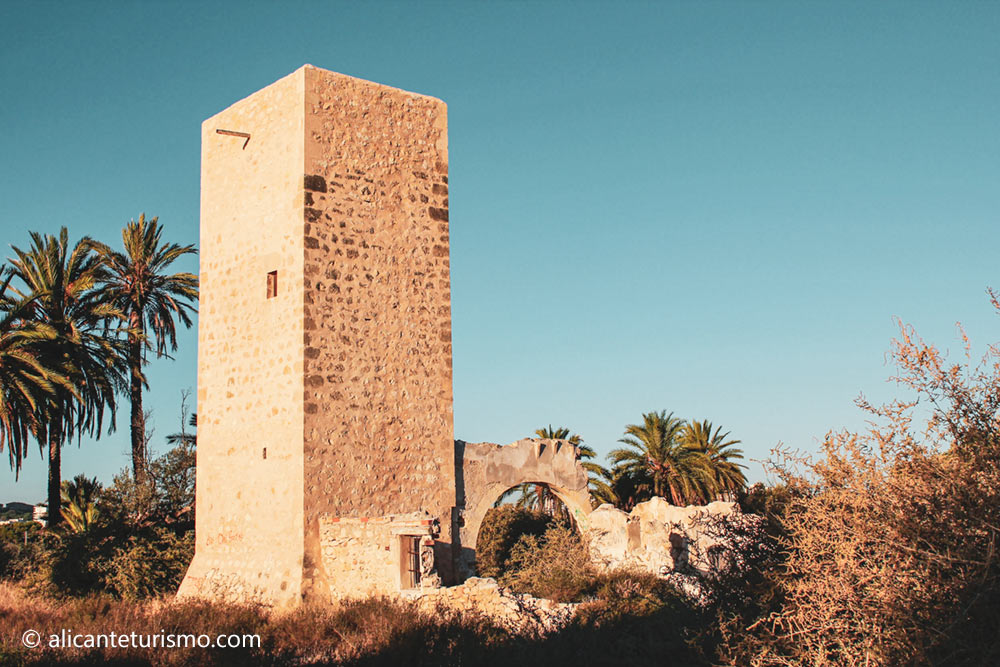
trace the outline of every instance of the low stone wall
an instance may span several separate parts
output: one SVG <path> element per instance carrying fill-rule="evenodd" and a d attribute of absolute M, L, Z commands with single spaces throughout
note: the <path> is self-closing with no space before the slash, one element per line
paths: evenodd
<path fill-rule="evenodd" d="M 418 537 L 420 541 L 420 588 L 439 587 L 441 583 L 436 571 L 433 551 L 434 539 L 438 526 L 433 517 L 423 511 L 411 514 L 366 518 L 324 516 L 320 518 L 319 536 L 322 559 L 322 576 L 332 597 L 358 597 L 373 594 L 396 594 L 407 586 L 402 579 L 403 561 L 403 537 Z"/>
<path fill-rule="evenodd" d="M 465 615 L 478 614 L 490 619 L 512 633 L 536 636 L 545 635 L 565 627 L 572 619 L 578 605 L 535 598 L 529 595 L 515 593 L 499 587 L 494 578 L 469 578 L 463 585 L 422 592 L 418 599 L 418 605 L 422 610 L 432 613 Z"/>

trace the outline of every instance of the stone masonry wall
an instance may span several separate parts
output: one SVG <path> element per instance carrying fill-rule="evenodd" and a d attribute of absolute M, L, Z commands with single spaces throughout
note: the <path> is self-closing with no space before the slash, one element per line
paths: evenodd
<path fill-rule="evenodd" d="M 453 440 L 446 107 L 441 101 L 314 68 L 305 67 L 305 167 L 300 188 L 304 186 L 304 410 L 305 546 L 307 575 L 324 587 L 341 583 L 329 579 L 338 565 L 322 554 L 320 521 L 358 517 L 376 517 L 425 510 L 440 522 L 442 535 L 437 559 L 440 567 L 450 563 L 451 508 L 456 504 Z"/>
<path fill-rule="evenodd" d="M 202 126 L 202 144 L 198 390 L 198 416 L 196 554 L 179 594 L 239 598 L 264 598 L 278 602 L 294 602 L 301 590 L 303 526 L 302 514 L 303 308 L 302 166 L 304 159 L 304 74 L 301 69 L 206 120 Z M 278 294 L 267 299 L 267 273 L 278 271 Z M 251 140 L 217 133 L 218 129 L 250 133 Z"/>
<path fill-rule="evenodd" d="M 334 584 L 331 588 L 332 597 L 359 597 L 371 594 L 394 594 L 405 587 L 401 579 L 401 564 L 404 559 L 402 537 L 421 536 L 422 571 L 421 588 L 433 588 L 441 585 L 431 558 L 433 539 L 438 529 L 436 521 L 425 512 L 405 515 L 371 518 L 335 518 L 321 517 L 319 524 L 320 546 L 327 576 Z"/>

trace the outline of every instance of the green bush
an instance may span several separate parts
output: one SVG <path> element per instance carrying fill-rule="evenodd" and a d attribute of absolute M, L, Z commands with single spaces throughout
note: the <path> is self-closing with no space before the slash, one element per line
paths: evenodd
<path fill-rule="evenodd" d="M 24 522 L 15 524 L 10 524 L 0 527 L 0 579 L 19 582 L 31 586 L 39 585 L 41 578 L 39 572 L 46 569 L 51 562 L 54 543 L 58 540 L 58 536 L 46 532 L 36 522 Z"/>
<path fill-rule="evenodd" d="M 128 600 L 142 599 L 175 592 L 193 556 L 194 546 L 193 517 L 193 491 L 194 447 L 189 443 L 183 443 L 150 463 L 150 482 L 137 484 L 127 472 L 118 475 L 109 487 L 95 490 L 93 499 L 84 504 L 98 508 L 94 521 L 83 530 L 74 530 L 71 524 L 52 530 L 42 530 L 36 523 L 0 525 L 0 579 L 26 584 L 37 593 L 47 593 L 54 596 L 104 594 Z"/>
<path fill-rule="evenodd" d="M 176 591 L 194 554 L 194 531 L 188 531 L 180 535 L 161 527 L 155 527 L 143 534 L 130 536 L 115 546 L 109 558 L 101 564 L 103 589 L 119 598 L 136 600 Z"/>

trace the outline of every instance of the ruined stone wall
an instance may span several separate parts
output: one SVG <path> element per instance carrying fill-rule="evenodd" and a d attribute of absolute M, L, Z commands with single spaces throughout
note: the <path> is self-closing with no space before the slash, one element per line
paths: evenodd
<path fill-rule="evenodd" d="M 439 565 L 448 566 L 451 514 L 455 501 L 453 443 L 446 105 L 438 100 L 310 67 L 305 68 L 304 273 L 304 392 L 306 563 L 316 581 L 340 586 L 329 578 L 339 565 L 321 556 L 319 527 L 336 518 L 374 517 L 425 510 L 438 519 L 442 529 Z"/>
<path fill-rule="evenodd" d="M 500 588 L 494 579 L 472 577 L 461 585 L 433 590 L 422 591 L 417 601 L 418 609 L 437 615 L 448 615 L 465 620 L 478 614 L 514 634 L 536 637 L 546 635 L 564 628 L 571 622 L 580 603 L 560 603 L 513 592 L 508 589 Z"/>
<path fill-rule="evenodd" d="M 742 515 L 736 503 L 718 501 L 701 506 L 676 507 L 661 497 L 655 497 L 646 502 L 639 503 L 628 513 L 608 505 L 603 505 L 590 513 L 587 535 L 591 556 L 595 564 L 602 569 L 634 568 L 665 576 L 676 572 L 705 575 L 725 565 L 725 562 L 712 562 L 714 552 L 724 558 L 734 549 L 736 536 L 729 534 L 728 527 L 753 520 Z"/>
<path fill-rule="evenodd" d="M 296 600 L 301 588 L 303 526 L 302 379 L 303 266 L 302 193 L 304 75 L 301 69 L 203 122 L 202 148 L 198 394 L 197 507 L 196 554 L 179 594 L 266 598 L 279 602 Z M 267 299 L 267 273 L 277 271 L 278 293 Z M 218 129 L 250 133 L 250 140 L 216 133 Z"/>
<path fill-rule="evenodd" d="M 458 578 L 463 579 L 474 574 L 476 540 L 483 520 L 487 512 L 505 491 L 523 483 L 534 482 L 546 484 L 567 507 L 580 529 L 585 529 L 591 508 L 588 489 L 588 476 L 580 461 L 578 448 L 568 441 L 548 439 L 523 439 L 514 443 L 503 446 L 493 443 L 468 443 L 456 441 L 456 458 L 461 464 L 461 474 L 458 483 L 458 516 L 460 549 L 454 554 Z"/>

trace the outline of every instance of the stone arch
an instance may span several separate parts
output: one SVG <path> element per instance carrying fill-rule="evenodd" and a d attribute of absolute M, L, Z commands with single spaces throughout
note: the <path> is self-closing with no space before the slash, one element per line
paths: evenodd
<path fill-rule="evenodd" d="M 523 439 L 505 446 L 492 443 L 468 443 L 456 441 L 457 460 L 461 462 L 458 478 L 456 527 L 453 533 L 459 537 L 460 548 L 455 558 L 455 568 L 461 580 L 474 573 L 476 539 L 486 513 L 504 492 L 523 483 L 544 483 L 566 505 L 581 531 L 587 528 L 591 507 L 588 489 L 588 476 L 580 461 L 578 447 L 564 440 L 540 439 Z"/>

